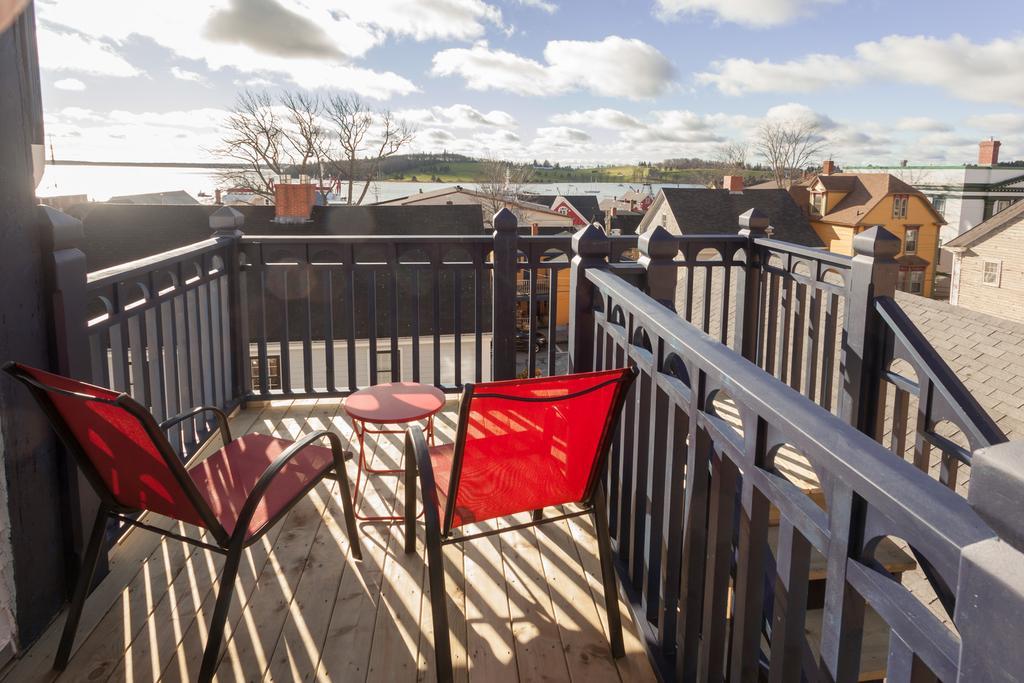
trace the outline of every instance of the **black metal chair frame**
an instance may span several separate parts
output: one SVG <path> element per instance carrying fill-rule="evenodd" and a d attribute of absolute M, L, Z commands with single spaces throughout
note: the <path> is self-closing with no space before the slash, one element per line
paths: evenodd
<path fill-rule="evenodd" d="M 123 392 L 113 399 L 101 398 L 46 385 L 36 380 L 15 363 L 7 362 L 2 369 L 26 385 L 50 421 L 53 428 L 99 497 L 100 503 L 83 557 L 53 668 L 62 672 L 68 663 L 85 600 L 90 590 L 110 519 L 114 518 L 131 525 L 226 556 L 198 680 L 204 683 L 212 680 L 219 661 L 225 626 L 243 551 L 261 538 L 326 477 L 336 479 L 342 487 L 341 497 L 349 541 L 354 558 L 362 560 L 347 474 L 344 462 L 353 455 L 343 450 L 340 436 L 328 430 L 317 430 L 294 442 L 267 467 L 246 499 L 230 535 L 221 525 L 187 473 L 188 467 L 197 461 L 198 452 L 183 463 L 175 453 L 165 435 L 167 429 L 204 412 L 214 413 L 225 446 L 232 441 L 227 415 L 218 408 L 210 406 L 195 407 L 160 423 L 140 404 Z M 215 540 L 214 545 L 147 524 L 135 518 L 142 510 L 126 507 L 117 502 L 48 395 L 50 391 L 76 398 L 120 407 L 136 418 L 158 450 L 169 470 Z M 311 479 L 294 499 L 265 523 L 257 533 L 247 536 L 249 523 L 267 489 L 281 469 L 304 448 L 324 438 L 329 441 L 335 467 Z"/>
<path fill-rule="evenodd" d="M 416 552 L 416 481 L 418 476 L 422 488 L 431 610 L 433 622 L 436 676 L 439 683 L 452 683 L 453 676 L 442 547 L 590 514 L 593 518 L 597 535 L 603 590 L 608 621 L 611 652 L 616 660 L 624 655 L 621 615 L 618 607 L 618 583 L 613 565 L 604 479 L 610 447 L 631 385 L 638 374 L 634 367 L 621 378 L 610 380 L 573 394 L 550 398 L 528 398 L 495 393 L 475 394 L 475 385 L 467 383 L 461 400 L 449 488 L 443 519 L 439 516 L 436 482 L 425 436 L 419 425 L 406 429 L 405 450 L 405 553 Z M 610 383 L 620 384 L 605 423 L 598 451 L 579 510 L 545 518 L 542 510 L 534 510 L 532 521 L 467 535 L 452 536 L 452 530 L 471 402 L 473 396 L 525 402 L 554 403 L 600 389 Z"/>

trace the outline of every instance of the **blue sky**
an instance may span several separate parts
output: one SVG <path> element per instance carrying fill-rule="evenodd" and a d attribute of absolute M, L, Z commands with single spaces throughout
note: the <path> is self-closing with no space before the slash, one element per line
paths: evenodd
<path fill-rule="evenodd" d="M 545 158 L 575 164 L 627 162 L 685 156 L 714 157 L 726 141 L 750 141 L 763 120 L 815 119 L 822 126 L 828 154 L 841 163 L 962 163 L 974 160 L 977 141 L 992 135 L 1003 140 L 1003 158 L 1024 158 L 1024 3 L 1014 0 L 956 3 L 943 0 L 660 0 L 585 2 L 562 0 L 380 0 L 356 2 L 321 0 L 190 0 L 186 2 L 37 0 L 44 102 L 49 136 L 59 157 L 75 159 L 209 161 L 223 117 L 241 89 L 304 89 L 327 93 L 353 91 L 409 120 L 417 128 L 416 149 L 519 159 Z"/>

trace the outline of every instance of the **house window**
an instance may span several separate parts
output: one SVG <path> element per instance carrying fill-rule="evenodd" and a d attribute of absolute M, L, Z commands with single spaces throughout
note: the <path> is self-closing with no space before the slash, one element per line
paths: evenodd
<path fill-rule="evenodd" d="M 999 287 L 1001 279 L 1001 266 L 1002 262 L 999 260 L 983 260 L 982 283 L 989 286 Z"/>
<path fill-rule="evenodd" d="M 1012 200 L 996 200 L 993 205 L 993 215 L 997 214 L 1002 211 L 1009 207 L 1013 202 Z"/>
<path fill-rule="evenodd" d="M 904 252 L 907 254 L 914 254 L 917 252 L 919 229 L 917 228 L 907 228 L 905 231 L 904 246 Z"/>
<path fill-rule="evenodd" d="M 377 383 L 388 383 L 394 381 L 393 376 L 393 354 L 391 349 L 383 349 L 377 348 L 376 353 Z"/>
<path fill-rule="evenodd" d="M 563 215 L 568 215 L 569 211 L 567 207 L 563 206 L 558 208 L 558 212 Z"/>
<path fill-rule="evenodd" d="M 812 206 L 815 212 L 819 215 L 823 215 L 825 212 L 825 200 L 826 196 L 825 193 L 812 193 Z"/>
<path fill-rule="evenodd" d="M 910 272 L 909 283 L 909 293 L 920 294 L 923 292 L 924 270 L 914 270 Z"/>
<path fill-rule="evenodd" d="M 931 202 L 935 211 L 940 214 L 944 214 L 945 209 L 946 205 L 946 196 L 942 195 L 936 195 L 931 198 Z"/>
<path fill-rule="evenodd" d="M 281 382 L 280 356 L 267 356 L 268 377 L 267 386 L 261 388 L 265 390 L 281 390 Z M 255 389 L 261 387 L 260 376 L 260 363 L 258 357 L 250 357 L 250 366 L 251 386 Z"/>
<path fill-rule="evenodd" d="M 893 195 L 893 218 L 906 218 L 909 198 L 909 195 Z"/>

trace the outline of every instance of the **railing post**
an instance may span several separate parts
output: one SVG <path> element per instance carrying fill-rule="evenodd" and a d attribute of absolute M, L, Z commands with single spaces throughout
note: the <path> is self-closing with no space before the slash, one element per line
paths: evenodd
<path fill-rule="evenodd" d="M 848 277 L 843 327 L 841 361 L 842 386 L 839 396 L 839 416 L 856 428 L 875 439 L 878 435 L 879 401 L 881 350 L 885 330 L 873 303 L 878 296 L 894 296 L 898 274 L 898 265 L 894 258 L 900 251 L 900 239 L 881 226 L 874 226 L 855 236 L 853 241 L 854 255 Z"/>
<path fill-rule="evenodd" d="M 514 213 L 506 207 L 495 213 L 492 219 L 494 242 L 492 324 L 492 340 L 493 358 L 492 375 L 494 380 L 504 380 L 516 378 L 516 356 L 515 345 L 517 292 L 516 294 L 517 262 L 518 220 Z"/>
<path fill-rule="evenodd" d="M 240 262 L 241 253 L 240 242 L 243 235 L 244 214 L 229 206 L 222 206 L 209 216 L 209 225 L 214 238 L 229 241 L 225 253 L 225 268 L 228 286 L 228 309 L 231 353 L 231 384 L 227 407 L 232 408 L 251 392 L 251 376 L 249 370 L 249 344 L 247 318 L 247 304 Z"/>
<path fill-rule="evenodd" d="M 733 349 L 749 361 L 756 363 L 758 348 L 758 325 L 760 317 L 762 270 L 762 255 L 755 242 L 759 238 L 767 237 L 769 217 L 755 207 L 740 215 L 739 222 L 741 229 L 738 234 L 747 239 L 745 265 L 737 271 L 737 292 Z"/>
<path fill-rule="evenodd" d="M 674 260 L 679 251 L 678 239 L 662 226 L 657 226 L 641 234 L 638 240 L 639 257 L 638 262 L 645 272 L 645 291 L 649 296 L 675 312 L 675 303 L 678 269 Z"/>
<path fill-rule="evenodd" d="M 1024 456 L 1024 442 L 1016 441 L 981 449 L 973 454 L 968 501 L 999 537 L 974 543 L 964 548 L 961 555 L 954 621 L 961 638 L 960 666 L 957 680 L 961 683 L 984 683 L 1017 680 L 1024 669 L 1024 649 L 1020 645 L 1019 625 L 1024 609 L 1024 518 L 1020 514 L 1020 502 L 1024 497 L 1024 474 L 1019 466 Z"/>
<path fill-rule="evenodd" d="M 582 372 L 594 370 L 595 323 L 594 312 L 596 289 L 586 276 L 586 270 L 596 268 L 607 268 L 610 251 L 610 241 L 600 224 L 592 223 L 576 232 L 572 241 L 574 256 L 572 260 L 570 278 L 569 360 L 570 366 L 573 372 Z"/>
<path fill-rule="evenodd" d="M 53 316 L 53 333 L 57 372 L 62 375 L 89 382 L 96 382 L 91 369 L 87 328 L 87 267 L 86 256 L 80 248 L 84 238 L 84 228 L 80 220 L 49 206 L 39 206 L 41 222 L 51 249 L 51 254 L 47 269 Z M 99 499 L 71 457 L 65 453 L 64 466 L 66 472 L 68 509 L 71 521 L 71 561 L 69 566 L 79 567 L 99 505 Z M 101 553 L 95 581 L 99 581 L 107 572 L 106 553 Z"/>

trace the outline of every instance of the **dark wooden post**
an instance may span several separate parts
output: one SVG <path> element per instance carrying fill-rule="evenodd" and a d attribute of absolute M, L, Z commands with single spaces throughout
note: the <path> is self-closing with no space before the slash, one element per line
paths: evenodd
<path fill-rule="evenodd" d="M 842 340 L 841 365 L 842 386 L 839 397 L 839 416 L 856 428 L 874 438 L 878 436 L 877 418 L 881 413 L 877 409 L 879 402 L 881 344 L 884 339 L 883 325 L 874 307 L 875 297 L 895 295 L 899 267 L 894 258 L 901 248 L 900 239 L 880 226 L 874 226 L 855 236 L 853 241 L 854 255 L 848 277 Z"/>
<path fill-rule="evenodd" d="M 244 279 L 242 273 L 240 260 L 242 253 L 240 241 L 243 235 L 244 215 L 233 207 L 223 206 L 210 215 L 209 224 L 214 237 L 225 242 L 225 269 L 228 286 L 228 308 L 231 356 L 231 384 L 226 407 L 233 408 L 251 391 L 251 375 L 249 369 L 249 346 L 247 304 Z"/>
<path fill-rule="evenodd" d="M 641 234 L 637 241 L 640 254 L 638 261 L 645 271 L 644 289 L 648 295 L 674 312 L 678 269 L 674 260 L 679 251 L 677 238 L 662 226 L 657 226 Z"/>
<path fill-rule="evenodd" d="M 1020 503 L 1024 496 L 1024 476 L 1020 464 L 1024 458 L 1024 441 L 1016 441 L 981 449 L 973 454 L 968 501 L 998 536 L 971 544 L 962 551 L 959 572 L 954 620 L 961 639 L 961 657 L 958 679 L 959 683 L 983 683 L 1018 680 L 1024 669 L 1024 650 L 1020 643 L 1021 616 L 1024 612 L 1024 518 L 1020 513 Z"/>
<path fill-rule="evenodd" d="M 754 242 L 760 238 L 766 237 L 769 224 L 768 216 L 754 207 L 739 216 L 740 236 L 747 238 L 746 253 L 746 265 L 737 271 L 737 292 L 733 349 L 751 362 L 757 362 L 758 342 L 758 324 L 760 317 L 760 309 L 762 273 L 761 251 Z"/>
<path fill-rule="evenodd" d="M 594 370 L 594 335 L 595 331 L 594 306 L 596 293 L 594 285 L 587 279 L 585 273 L 587 269 L 598 268 L 607 268 L 610 251 L 610 241 L 600 224 L 593 223 L 576 232 L 572 241 L 574 255 L 571 266 L 570 281 L 569 358 L 570 366 L 573 372 L 582 372 Z"/>
<path fill-rule="evenodd" d="M 516 375 L 516 356 L 515 345 L 516 323 L 516 298 L 518 220 L 514 213 L 506 207 L 495 213 L 492 220 L 494 245 L 493 295 L 492 316 L 492 338 L 493 361 L 492 374 L 494 380 L 514 379 Z"/>

